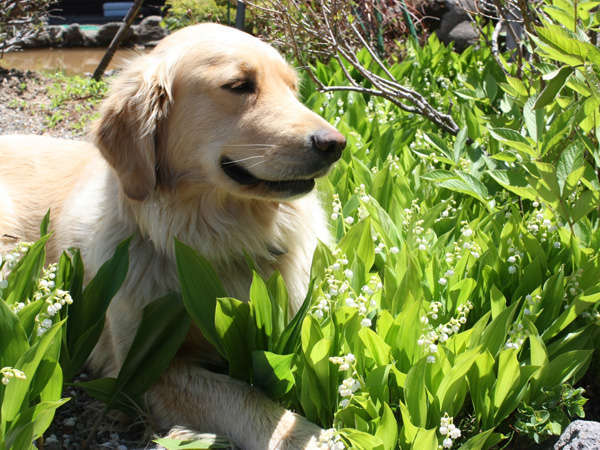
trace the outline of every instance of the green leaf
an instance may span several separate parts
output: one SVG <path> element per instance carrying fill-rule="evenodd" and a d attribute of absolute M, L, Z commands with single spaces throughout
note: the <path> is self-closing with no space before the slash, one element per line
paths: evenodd
<path fill-rule="evenodd" d="M 67 341 L 72 365 L 64 368 L 66 380 L 70 380 L 82 367 L 98 340 L 104 326 L 104 318 L 110 302 L 121 286 L 127 274 L 129 263 L 129 246 L 131 238 L 119 243 L 112 257 L 102 265 L 95 276 L 88 284 L 83 293 L 80 301 L 75 301 L 69 307 L 69 318 L 67 328 Z"/>
<path fill-rule="evenodd" d="M 28 350 L 29 346 L 28 340 L 24 330 L 16 314 L 14 314 L 8 305 L 0 299 L 0 368 L 5 367 L 13 367 L 20 356 Z"/>
<path fill-rule="evenodd" d="M 215 313 L 215 329 L 221 346 L 229 363 L 229 372 L 230 376 L 243 380 L 250 381 L 251 355 L 250 353 L 252 349 L 248 337 L 248 333 L 249 327 L 255 327 L 254 323 L 250 321 L 250 307 L 247 303 L 231 298 L 218 298 Z"/>
<path fill-rule="evenodd" d="M 540 109 L 535 110 L 534 105 L 534 99 L 532 96 L 525 104 L 523 110 L 523 118 L 525 122 L 525 125 L 530 136 L 534 142 L 538 142 L 541 140 L 542 134 L 544 130 L 544 111 Z"/>
<path fill-rule="evenodd" d="M 569 76 L 573 73 L 574 69 L 569 66 L 562 66 L 562 67 L 542 77 L 548 82 L 535 101 L 533 108 L 535 110 L 540 109 L 548 105 L 555 100 L 555 98 L 559 95 Z"/>
<path fill-rule="evenodd" d="M 266 284 L 262 278 L 253 270 L 252 283 L 250 289 L 250 299 L 252 306 L 251 314 L 253 315 L 259 335 L 260 342 L 257 346 L 263 350 L 271 347 L 271 338 L 273 330 L 272 324 L 273 320 L 271 301 Z"/>
<path fill-rule="evenodd" d="M 132 344 L 118 375 L 113 398 L 124 392 L 130 398 L 139 398 L 150 386 L 156 382 L 169 365 L 188 333 L 190 326 L 190 320 L 178 294 L 171 293 L 154 301 L 146 306 L 143 311 L 141 320 Z"/>
<path fill-rule="evenodd" d="M 152 441 L 169 450 L 196 450 L 222 448 L 227 449 L 232 449 L 235 447 L 226 438 L 210 434 L 206 434 L 206 436 L 198 438 L 178 440 L 179 439 L 162 438 L 158 438 Z M 198 434 L 194 435 L 198 437 Z"/>
<path fill-rule="evenodd" d="M 377 366 L 384 366 L 390 363 L 390 346 L 383 341 L 372 329 L 363 327 L 358 333 L 359 337 L 368 353 L 368 354 L 374 361 Z"/>
<path fill-rule="evenodd" d="M 226 297 L 227 295 L 216 273 L 208 260 L 207 260 L 192 248 L 175 239 L 175 252 L 177 269 L 182 292 L 183 302 L 194 323 L 201 331 L 204 336 L 224 357 L 225 353 L 219 341 L 219 337 L 215 328 L 214 321 L 217 298 Z"/>
<path fill-rule="evenodd" d="M 31 298 L 37 284 L 37 280 L 45 260 L 45 244 L 51 235 L 46 235 L 39 240 L 30 247 L 25 255 L 11 271 L 6 280 L 8 284 L 6 291 L 8 294 L 5 301 L 8 305 L 20 302 L 24 302 L 27 298 Z"/>
<path fill-rule="evenodd" d="M 541 387 L 548 388 L 569 382 L 572 384 L 578 380 L 573 378 L 578 375 L 582 375 L 581 370 L 589 364 L 594 350 L 573 350 L 564 353 L 552 359 L 548 364 L 544 366 L 536 376 L 535 386 L 538 388 L 532 391 L 537 392 Z"/>
<path fill-rule="evenodd" d="M 314 279 L 312 279 L 309 284 L 306 296 L 299 310 L 285 328 L 275 346 L 275 353 L 282 354 L 287 354 L 295 352 L 300 343 L 300 338 L 303 322 L 311 303 L 314 286 Z"/>
<path fill-rule="evenodd" d="M 492 285 L 490 290 L 490 294 L 491 308 L 490 308 L 492 315 L 492 319 L 495 319 L 500 313 L 506 309 L 507 302 L 506 299 L 502 293 L 496 286 L 497 285 Z"/>
<path fill-rule="evenodd" d="M 525 199 L 533 200 L 537 200 L 537 193 L 530 185 L 525 171 L 521 168 L 514 168 L 516 169 L 504 170 L 491 170 L 487 172 L 496 182 L 506 189 L 516 194 Z"/>
<path fill-rule="evenodd" d="M 340 431 L 341 435 L 350 442 L 350 448 L 365 449 L 380 450 L 384 450 L 384 445 L 380 438 L 361 431 L 355 429 L 345 428 Z"/>
<path fill-rule="evenodd" d="M 48 230 L 50 221 L 50 210 L 49 208 L 43 219 L 40 225 L 40 238 L 48 234 Z"/>
<path fill-rule="evenodd" d="M 405 382 L 404 394 L 406 406 L 410 414 L 411 422 L 418 427 L 425 427 L 427 423 L 428 406 L 425 382 L 426 360 L 423 358 L 409 370 Z"/>
<path fill-rule="evenodd" d="M 486 327 L 481 336 L 480 343 L 486 349 L 493 355 L 495 355 L 503 348 L 516 309 L 520 304 L 515 303 L 504 310 Z"/>
<path fill-rule="evenodd" d="M 439 449 L 437 436 L 436 429 L 426 429 L 423 427 L 419 428 L 419 429 L 411 447 L 411 450 L 435 450 Z"/>
<path fill-rule="evenodd" d="M 386 450 L 391 450 L 395 449 L 398 438 L 398 425 L 395 417 L 391 409 L 387 403 L 383 403 L 383 412 L 375 436 L 381 440 Z"/>
<path fill-rule="evenodd" d="M 294 356 L 293 354 L 285 355 L 279 355 L 271 352 L 258 350 L 252 352 L 252 365 L 255 384 L 265 392 L 272 398 L 277 399 L 281 398 L 292 389 L 295 383 L 295 379 L 292 371 Z"/>
<path fill-rule="evenodd" d="M 481 432 L 472 437 L 460 446 L 459 450 L 478 450 L 490 448 L 493 444 L 492 443 L 485 445 L 492 435 L 494 428 L 491 429 Z"/>
<path fill-rule="evenodd" d="M 20 357 L 14 367 L 24 372 L 26 379 L 13 379 L 5 388 L 4 397 L 0 411 L 1 424 L 13 421 L 22 409 L 27 406 L 27 401 L 30 390 L 36 387 L 31 385 L 38 368 L 48 349 L 53 343 L 54 338 L 59 334 L 65 321 L 60 321 L 51 328 L 30 348 Z"/>
<path fill-rule="evenodd" d="M 515 130 L 507 128 L 492 128 L 488 131 L 495 139 L 508 146 L 534 157 L 537 156 L 537 151 L 531 140 L 522 136 L 522 134 Z"/>
<path fill-rule="evenodd" d="M 512 348 L 503 350 L 499 353 L 498 360 L 498 372 L 496 384 L 492 396 L 492 404 L 496 410 L 499 410 L 507 397 L 516 385 L 519 379 L 520 373 L 520 366 L 517 357 L 517 350 Z"/>

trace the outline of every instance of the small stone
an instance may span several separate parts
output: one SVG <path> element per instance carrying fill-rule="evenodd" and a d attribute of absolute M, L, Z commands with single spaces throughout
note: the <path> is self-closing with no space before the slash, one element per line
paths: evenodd
<path fill-rule="evenodd" d="M 554 450 L 585 450 L 600 449 L 600 422 L 577 420 L 568 425 L 554 446 Z"/>

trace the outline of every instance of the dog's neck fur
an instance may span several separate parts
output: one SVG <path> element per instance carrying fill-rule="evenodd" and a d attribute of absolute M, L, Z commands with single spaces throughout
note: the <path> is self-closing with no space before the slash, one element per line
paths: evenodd
<path fill-rule="evenodd" d="M 106 197 L 101 203 L 96 223 L 97 235 L 91 238 L 105 240 L 105 245 L 91 248 L 102 247 L 102 252 L 87 256 L 94 272 L 109 258 L 119 242 L 129 236 L 134 236 L 130 249 L 139 268 L 130 267 L 130 282 L 136 286 L 141 277 L 160 277 L 161 282 L 155 284 L 179 291 L 174 254 L 174 237 L 195 249 L 213 264 L 228 294 L 246 300 L 252 276 L 245 255 L 252 259 L 262 276 L 267 277 L 275 270 L 281 271 L 290 292 L 291 310 L 297 309 L 306 290 L 311 257 L 318 240 L 328 241 L 329 236 L 324 218 L 313 215 L 313 223 L 299 223 L 298 217 L 308 217 L 300 213 L 307 207 L 314 212 L 315 193 L 287 202 L 264 201 L 240 198 L 214 190 L 204 192 L 191 200 L 179 201 L 176 194 L 157 190 L 147 199 L 141 202 L 128 199 L 120 188 L 114 172 L 109 169 L 103 192 Z M 115 205 L 114 196 L 118 196 L 118 214 L 103 214 L 103 205 Z M 145 303 L 157 297 L 141 299 Z"/>

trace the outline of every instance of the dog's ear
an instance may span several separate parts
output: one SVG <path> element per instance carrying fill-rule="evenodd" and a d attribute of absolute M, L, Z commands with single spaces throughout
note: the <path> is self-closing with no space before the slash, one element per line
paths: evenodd
<path fill-rule="evenodd" d="M 164 61 L 157 61 L 148 57 L 142 57 L 131 62 L 130 67 L 118 76 L 111 87 L 111 92 L 101 107 L 99 120 L 95 123 L 92 133 L 96 144 L 104 157 L 117 173 L 124 191 L 129 198 L 136 200 L 144 200 L 154 189 L 156 184 L 157 144 L 165 141 L 164 136 L 159 137 L 158 132 L 164 132 L 164 124 L 172 98 L 171 90 L 172 80 Z"/>

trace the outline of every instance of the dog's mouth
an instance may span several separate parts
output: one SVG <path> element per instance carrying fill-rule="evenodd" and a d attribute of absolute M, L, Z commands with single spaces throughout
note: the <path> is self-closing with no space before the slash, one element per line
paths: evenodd
<path fill-rule="evenodd" d="M 227 157 L 222 157 L 220 161 L 221 168 L 228 177 L 240 185 L 253 188 L 256 187 L 262 187 L 270 191 L 289 196 L 302 194 L 310 192 L 314 188 L 315 184 L 314 178 L 302 179 L 280 180 L 276 181 L 272 180 L 265 180 L 256 177 L 246 169 Z"/>

